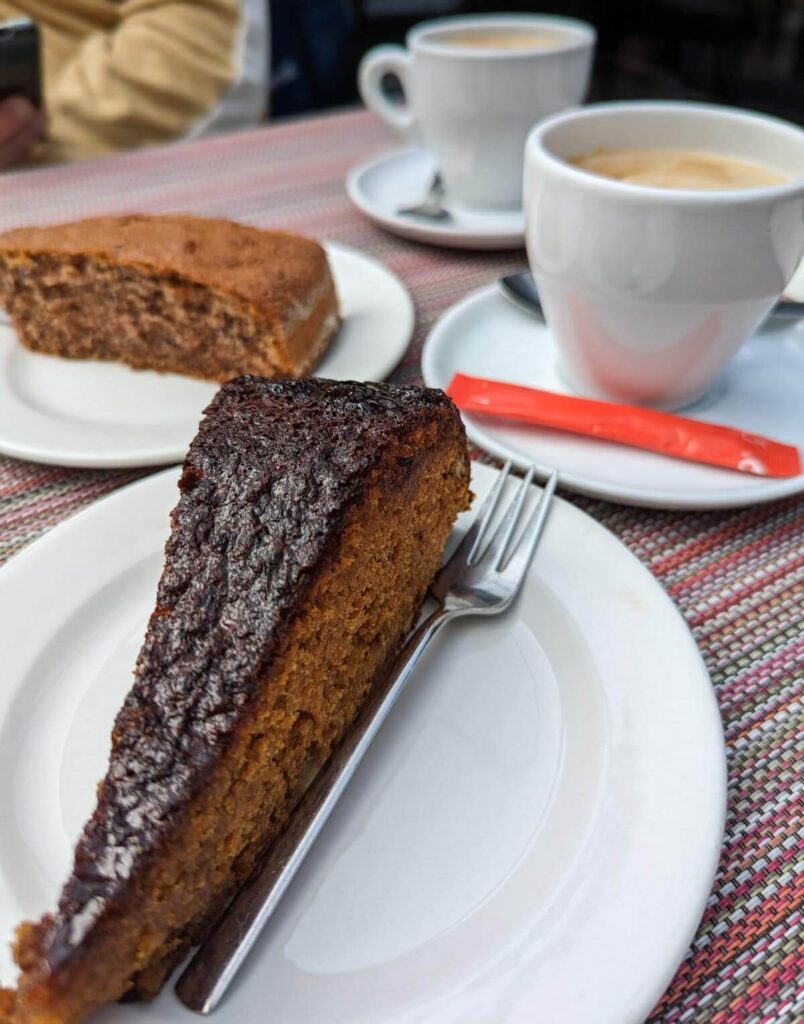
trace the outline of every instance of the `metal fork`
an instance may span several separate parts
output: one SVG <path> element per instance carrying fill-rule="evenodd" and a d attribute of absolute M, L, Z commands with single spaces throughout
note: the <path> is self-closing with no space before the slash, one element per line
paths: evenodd
<path fill-rule="evenodd" d="M 557 482 L 557 473 L 551 473 L 536 507 L 528 515 L 515 543 L 514 534 L 534 477 L 533 467 L 528 471 L 495 530 L 490 528 L 512 464 L 506 464 L 458 548 L 436 577 L 430 591 L 440 604 L 409 636 L 387 678 L 375 686 L 354 724 L 303 796 L 286 830 L 272 845 L 264 861 L 238 893 L 206 942 L 202 945 L 176 985 L 176 993 L 187 1008 L 206 1015 L 216 1008 L 296 873 L 428 645 L 446 623 L 461 616 L 498 614 L 509 608 L 526 575 L 544 526 Z"/>

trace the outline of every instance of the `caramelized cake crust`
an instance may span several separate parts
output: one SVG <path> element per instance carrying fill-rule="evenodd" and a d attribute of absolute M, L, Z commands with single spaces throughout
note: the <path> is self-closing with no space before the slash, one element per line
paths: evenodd
<path fill-rule="evenodd" d="M 322 765 L 355 716 L 374 680 L 384 674 L 415 619 L 455 518 L 468 502 L 468 463 L 463 428 L 456 410 L 443 393 L 412 388 L 319 381 L 274 382 L 246 377 L 225 386 L 210 406 L 185 463 L 162 579 L 131 689 L 115 724 L 109 770 L 99 789 L 98 805 L 77 846 L 74 870 L 62 893 L 57 914 L 20 928 L 15 952 L 23 973 L 10 1019 L 17 1024 L 73 1022 L 98 1005 L 121 996 L 151 997 L 192 943 L 198 943 L 288 818 L 309 767 Z"/>

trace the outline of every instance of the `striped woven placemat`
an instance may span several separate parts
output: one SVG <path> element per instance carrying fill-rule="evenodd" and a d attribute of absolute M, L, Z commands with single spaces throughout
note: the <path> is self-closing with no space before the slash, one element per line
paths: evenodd
<path fill-rule="evenodd" d="M 804 500 L 794 499 L 733 512 L 684 513 L 625 508 L 577 497 L 575 502 L 613 531 L 644 562 L 670 594 L 693 631 L 713 680 L 725 728 L 729 765 L 729 806 L 726 836 L 718 876 L 699 932 L 673 983 L 650 1018 L 651 1024 L 702 1021 L 718 1024 L 785 1024 L 804 1019 L 802 812 L 802 691 L 804 687 Z M 349 166 L 390 145 L 386 131 L 363 112 L 342 114 L 82 164 L 0 177 L 0 229 L 106 212 L 139 211 L 188 211 L 283 227 L 353 245 L 384 261 L 404 280 L 417 301 L 417 335 L 393 379 L 420 382 L 420 347 L 432 323 L 448 306 L 502 272 L 523 265 L 523 253 L 472 254 L 424 247 L 387 235 L 350 207 L 342 183 Z M 0 458 L 0 563 L 81 507 L 140 475 L 145 471 L 78 471 Z"/>

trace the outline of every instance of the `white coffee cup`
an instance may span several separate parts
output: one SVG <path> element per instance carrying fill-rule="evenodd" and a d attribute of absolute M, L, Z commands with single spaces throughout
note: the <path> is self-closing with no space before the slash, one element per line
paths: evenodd
<path fill-rule="evenodd" d="M 359 88 L 366 105 L 395 130 L 433 151 L 451 200 L 464 206 L 514 208 L 521 205 L 523 150 L 528 131 L 540 119 L 581 102 L 586 94 L 595 40 L 595 29 L 579 20 L 555 16 L 503 15 L 455 17 L 420 23 L 407 34 L 407 49 L 393 45 L 375 47 L 364 56 L 359 69 Z M 459 33 L 463 38 L 476 30 L 539 33 L 551 40 L 549 45 L 515 48 L 463 45 L 448 41 Z M 404 103 L 393 103 L 383 90 L 383 78 L 390 73 L 399 78 L 405 95 Z"/>
<path fill-rule="evenodd" d="M 804 130 L 771 117 L 706 104 L 634 102 L 592 105 L 552 117 L 532 130 L 526 145 L 524 193 L 527 249 L 547 320 L 559 348 L 561 372 L 573 390 L 583 395 L 664 408 L 680 408 L 700 400 L 741 345 L 753 334 L 795 272 L 804 252 Z M 656 188 L 622 182 L 587 172 L 566 161 L 599 148 L 673 148 L 711 152 L 762 165 L 789 178 L 784 184 L 749 189 L 705 191 Z"/>

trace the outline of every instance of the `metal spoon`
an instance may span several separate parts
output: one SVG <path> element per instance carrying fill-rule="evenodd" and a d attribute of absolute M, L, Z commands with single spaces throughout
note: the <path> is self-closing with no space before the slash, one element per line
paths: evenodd
<path fill-rule="evenodd" d="M 521 310 L 544 321 L 544 314 L 538 294 L 536 282 L 529 270 L 500 277 L 498 284 L 504 296 Z M 782 299 L 769 312 L 767 319 L 777 324 L 794 321 L 804 317 L 804 302 Z"/>
<path fill-rule="evenodd" d="M 529 270 L 502 276 L 497 282 L 503 294 L 507 299 L 524 312 L 545 321 L 544 314 L 539 297 L 535 280 Z"/>
<path fill-rule="evenodd" d="M 399 208 L 396 212 L 401 215 L 422 217 L 434 220 L 443 220 L 452 218 L 450 212 L 444 207 L 443 202 L 445 194 L 445 188 L 440 172 L 436 171 L 432 179 L 425 199 L 420 203 L 411 207 Z"/>

